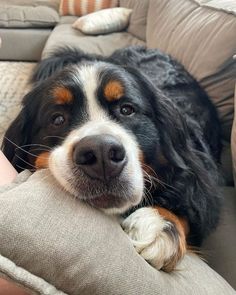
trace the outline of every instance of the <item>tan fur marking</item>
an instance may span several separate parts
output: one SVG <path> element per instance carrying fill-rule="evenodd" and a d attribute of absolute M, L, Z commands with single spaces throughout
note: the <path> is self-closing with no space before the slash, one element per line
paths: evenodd
<path fill-rule="evenodd" d="M 42 152 L 44 153 L 39 154 L 36 159 L 35 164 L 36 169 L 39 169 L 48 168 L 48 164 L 49 154 L 51 153 L 47 152 Z"/>
<path fill-rule="evenodd" d="M 105 87 L 104 90 L 104 94 L 107 101 L 112 101 L 120 99 L 123 95 L 124 93 L 124 89 L 122 85 L 119 81 L 113 80 L 109 82 L 108 82 Z"/>
<path fill-rule="evenodd" d="M 55 98 L 55 102 L 58 104 L 70 104 L 72 102 L 73 98 L 73 96 L 69 89 L 62 87 L 58 87 L 53 90 L 53 95 Z"/>
<path fill-rule="evenodd" d="M 189 231 L 189 227 L 188 226 L 187 221 L 182 218 L 177 216 L 168 210 L 164 208 L 158 207 L 157 209 L 160 215 L 165 219 L 169 221 L 175 225 L 177 229 L 179 235 L 178 244 L 178 250 L 176 254 L 177 255 L 174 255 L 170 261 L 166 261 L 168 262 L 163 266 L 163 270 L 167 272 L 170 272 L 175 269 L 176 266 L 179 260 L 183 257 L 187 250 L 186 239 L 186 235 L 187 235 Z"/>

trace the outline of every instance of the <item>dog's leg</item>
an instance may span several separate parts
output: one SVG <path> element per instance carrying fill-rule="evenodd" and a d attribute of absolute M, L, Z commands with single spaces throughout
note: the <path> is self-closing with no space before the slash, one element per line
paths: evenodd
<path fill-rule="evenodd" d="M 121 223 L 124 230 L 128 235 L 132 242 L 137 252 L 146 260 L 157 269 L 161 269 L 167 272 L 169 272 L 173 270 L 186 252 L 187 247 L 186 244 L 186 236 L 188 232 L 188 227 L 186 222 L 181 218 L 163 208 L 144 207 L 137 210 L 129 216 Z"/>

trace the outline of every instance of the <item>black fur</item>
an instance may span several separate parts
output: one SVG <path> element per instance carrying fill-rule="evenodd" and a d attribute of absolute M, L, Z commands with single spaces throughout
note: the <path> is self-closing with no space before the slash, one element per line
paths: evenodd
<path fill-rule="evenodd" d="M 60 139 L 49 139 L 42 141 L 38 140 L 48 133 L 46 128 L 43 134 L 36 117 L 36 113 L 42 106 L 42 100 L 53 83 L 70 83 L 65 81 L 66 71 L 70 69 L 71 64 L 101 61 L 117 66 L 117 73 L 120 69 L 127 74 L 126 82 L 131 92 L 135 93 L 141 97 L 145 98 L 144 109 L 138 118 L 136 122 L 128 123 L 120 121 L 127 128 L 134 133 L 144 153 L 145 161 L 155 172 L 163 183 L 151 191 L 151 203 L 166 208 L 188 220 L 190 227 L 189 244 L 200 246 L 202 241 L 216 226 L 219 218 L 220 198 L 217 186 L 218 182 L 218 165 L 221 151 L 220 134 L 220 126 L 216 110 L 205 92 L 191 75 L 177 62 L 167 55 L 157 50 L 148 50 L 142 47 L 132 47 L 119 50 L 109 57 L 103 57 L 96 55 L 89 55 L 74 49 L 61 49 L 48 58 L 39 63 L 31 81 L 36 85 L 31 93 L 24 98 L 24 109 L 8 130 L 3 145 L 3 150 L 7 157 L 16 166 L 26 167 L 25 158 L 21 150 L 15 151 L 15 146 L 8 139 L 19 145 L 23 145 L 36 142 L 54 146 L 60 143 Z M 54 134 L 64 136 L 73 128 L 73 123 L 68 128 Z M 164 162 L 157 157 L 163 154 Z M 111 115 L 120 120 L 112 111 Z M 148 205 L 144 201 L 140 206 Z"/>

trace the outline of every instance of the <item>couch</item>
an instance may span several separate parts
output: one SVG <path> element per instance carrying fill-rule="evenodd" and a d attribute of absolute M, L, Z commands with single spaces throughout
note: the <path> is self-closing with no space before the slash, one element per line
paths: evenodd
<path fill-rule="evenodd" d="M 222 125 L 222 141 L 223 145 L 222 162 L 222 186 L 223 206 L 221 221 L 219 227 L 204 243 L 202 253 L 208 264 L 219 273 L 236 289 L 236 192 L 234 186 L 230 142 L 232 125 L 234 113 L 234 89 L 236 73 L 236 64 L 233 56 L 236 52 L 236 5 L 234 0 L 225 1 L 219 0 L 120 0 L 120 6 L 127 7 L 133 9 L 128 28 L 121 32 L 97 36 L 87 36 L 72 28 L 71 25 L 77 17 L 73 16 L 58 16 L 59 0 L 48 1 L 44 0 L 33 1 L 29 0 L 12 1 L 2 0 L 0 6 L 0 36 L 2 40 L 2 46 L 0 50 L 0 60 L 15 60 L 36 61 L 47 57 L 55 49 L 61 46 L 70 46 L 77 47 L 87 52 L 109 55 L 116 49 L 132 45 L 145 45 L 151 48 L 157 48 L 170 54 L 182 63 L 191 74 L 195 76 L 208 93 L 217 107 Z M 31 9 L 23 16 L 19 13 L 17 23 L 14 18 L 17 12 L 10 9 L 19 5 L 16 11 Z M 33 13 L 37 14 L 35 19 L 28 17 Z M 47 14 L 47 19 L 42 13 Z"/>

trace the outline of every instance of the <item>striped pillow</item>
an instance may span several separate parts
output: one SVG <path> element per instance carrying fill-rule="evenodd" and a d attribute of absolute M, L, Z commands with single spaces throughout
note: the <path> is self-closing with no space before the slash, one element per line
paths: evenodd
<path fill-rule="evenodd" d="M 88 14 L 102 9 L 111 8 L 118 6 L 118 0 L 61 0 L 60 5 L 59 11 L 60 15 L 73 15 L 80 16 Z"/>

